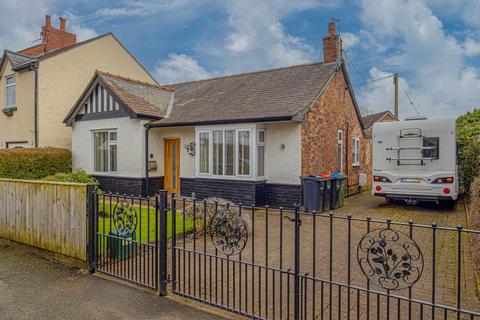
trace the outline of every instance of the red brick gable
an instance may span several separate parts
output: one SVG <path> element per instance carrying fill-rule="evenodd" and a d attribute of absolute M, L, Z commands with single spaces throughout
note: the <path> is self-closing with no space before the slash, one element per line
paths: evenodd
<path fill-rule="evenodd" d="M 33 47 L 28 48 L 18 52 L 30 56 L 35 56 L 55 50 L 70 46 L 76 44 L 76 35 L 72 33 L 66 32 L 66 21 L 64 18 L 60 18 L 60 29 L 55 28 L 51 26 L 51 20 L 47 14 L 45 24 L 42 28 L 41 36 L 42 38 L 42 43 Z"/>
<path fill-rule="evenodd" d="M 343 130 L 343 174 L 348 174 L 349 193 L 359 192 L 359 173 L 368 173 L 369 170 L 365 151 L 368 149 L 361 122 L 355 104 L 354 100 L 344 73 L 340 67 L 317 101 L 310 109 L 303 121 L 301 134 L 302 150 L 302 176 L 339 172 L 340 170 L 338 144 L 338 130 Z M 360 139 L 360 166 L 353 166 L 353 141 L 356 137 Z"/>

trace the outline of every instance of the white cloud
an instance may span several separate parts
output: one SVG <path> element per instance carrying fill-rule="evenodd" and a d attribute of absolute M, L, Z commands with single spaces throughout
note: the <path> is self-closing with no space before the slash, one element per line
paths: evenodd
<path fill-rule="evenodd" d="M 85 26 L 81 23 L 81 17 L 72 12 L 68 11 L 61 15 L 67 19 L 67 31 L 71 32 L 77 35 L 77 40 L 78 42 L 82 41 L 98 36 L 97 32 L 93 29 Z"/>
<path fill-rule="evenodd" d="M 108 19 L 123 17 L 135 16 L 140 17 L 155 14 L 166 11 L 180 9 L 185 7 L 196 6 L 203 2 L 199 0 L 195 1 L 189 0 L 125 0 L 120 2 L 120 5 L 113 7 L 107 7 L 99 9 L 92 16 Z"/>
<path fill-rule="evenodd" d="M 211 76 L 209 72 L 199 65 L 197 61 L 193 58 L 183 54 L 170 53 L 167 59 L 161 60 L 155 68 L 154 74 L 159 82 L 164 84 L 171 83 L 176 83 L 186 81 L 209 78 Z"/>
<path fill-rule="evenodd" d="M 474 56 L 480 54 L 480 42 L 472 38 L 467 38 L 464 45 L 465 47 L 465 52 L 467 56 Z"/>
<path fill-rule="evenodd" d="M 396 66 L 392 70 L 405 74 L 410 88 L 402 81 L 408 94 L 412 97 L 420 112 L 429 116 L 457 115 L 475 107 L 480 104 L 480 77 L 479 72 L 473 65 L 469 65 L 467 57 L 478 53 L 478 43 L 470 41 L 464 43 L 445 32 L 442 22 L 433 13 L 424 1 L 413 1 L 361 0 L 362 7 L 361 18 L 365 27 L 380 41 L 395 43 L 397 45 L 388 47 L 395 53 L 381 62 L 387 65 L 390 64 Z M 361 90 L 357 90 L 358 99 L 369 108 L 385 109 L 385 105 L 392 105 L 390 89 L 368 86 Z M 415 114 L 405 96 L 401 94 L 400 106 L 402 116 Z M 370 72 L 373 79 L 377 70 L 372 68 Z"/>
<path fill-rule="evenodd" d="M 340 36 L 342 40 L 342 46 L 344 50 L 348 50 L 352 48 L 358 44 L 360 40 L 358 36 L 352 33 L 348 32 L 342 32 Z"/>

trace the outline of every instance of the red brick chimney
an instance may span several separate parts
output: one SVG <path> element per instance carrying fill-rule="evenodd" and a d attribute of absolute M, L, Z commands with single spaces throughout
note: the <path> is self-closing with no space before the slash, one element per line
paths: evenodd
<path fill-rule="evenodd" d="M 328 23 L 328 35 L 323 38 L 324 52 L 324 63 L 335 62 L 342 57 L 342 42 L 340 37 L 336 33 L 336 22 L 332 21 Z"/>
<path fill-rule="evenodd" d="M 60 29 L 52 27 L 51 22 L 51 18 L 49 15 L 45 15 L 45 24 L 42 28 L 41 36 L 42 42 L 41 44 L 23 50 L 18 52 L 27 55 L 34 56 L 49 52 L 54 50 L 63 48 L 71 45 L 76 44 L 76 35 L 72 33 L 66 32 L 66 19 L 61 17 L 60 18 Z"/>

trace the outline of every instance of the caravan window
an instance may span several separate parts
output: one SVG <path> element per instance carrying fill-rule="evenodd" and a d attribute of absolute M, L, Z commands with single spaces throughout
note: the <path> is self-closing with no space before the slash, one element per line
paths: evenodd
<path fill-rule="evenodd" d="M 422 156 L 425 158 L 430 158 L 433 160 L 439 159 L 439 137 L 424 137 L 423 142 L 423 147 L 428 147 L 429 149 L 422 150 Z"/>

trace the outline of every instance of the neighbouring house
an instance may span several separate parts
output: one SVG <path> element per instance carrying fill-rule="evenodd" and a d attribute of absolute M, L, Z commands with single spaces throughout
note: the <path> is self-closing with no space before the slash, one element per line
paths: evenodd
<path fill-rule="evenodd" d="M 62 122 L 65 115 L 82 92 L 94 74 L 96 69 L 100 69 L 118 74 L 128 75 L 133 78 L 153 83 L 156 81 L 144 68 L 111 33 L 103 35 L 81 42 L 76 42 L 76 35 L 67 31 L 65 19 L 60 18 L 60 29 L 52 27 L 50 16 L 46 16 L 46 20 L 41 33 L 41 43 L 32 47 L 16 52 L 5 50 L 0 61 L 0 129 L 0 148 L 48 146 L 64 148 L 71 148 L 71 130 L 65 127 Z"/>
<path fill-rule="evenodd" d="M 362 117 L 362 120 L 365 127 L 365 133 L 366 141 L 364 150 L 365 154 L 365 160 L 368 170 L 366 171 L 368 184 L 370 185 L 373 177 L 372 176 L 372 132 L 373 126 L 376 122 L 391 121 L 396 121 L 396 118 L 394 114 L 387 110 L 381 112 L 370 114 Z"/>
<path fill-rule="evenodd" d="M 364 130 L 360 114 L 341 54 L 341 40 L 331 22 L 324 40 L 324 61 L 320 62 L 162 86 L 131 79 L 98 70 L 63 122 L 72 127 L 73 166 L 83 168 L 100 180 L 102 189 L 129 194 L 150 194 L 162 188 L 186 196 L 194 194 L 199 199 L 213 196 L 229 199 L 237 203 L 291 207 L 295 203 L 300 203 L 302 196 L 301 176 L 337 172 L 348 175 L 348 189 L 351 194 L 359 191 L 359 173 L 365 173 Z"/>
<path fill-rule="evenodd" d="M 386 110 L 384 111 L 367 115 L 363 116 L 362 119 L 364 124 L 367 137 L 371 137 L 372 133 L 373 126 L 376 122 L 391 121 L 396 121 L 395 115 L 390 112 L 390 111 Z"/>

